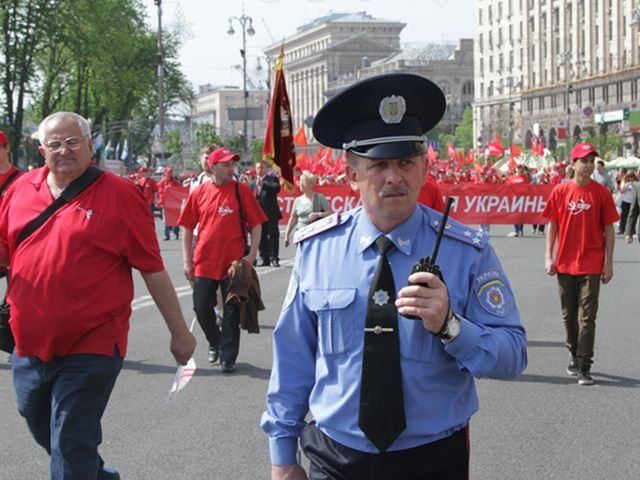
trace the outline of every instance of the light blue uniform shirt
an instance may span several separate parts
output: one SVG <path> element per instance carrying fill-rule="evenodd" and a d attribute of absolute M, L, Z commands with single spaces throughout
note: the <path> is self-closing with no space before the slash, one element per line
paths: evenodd
<path fill-rule="evenodd" d="M 293 272 L 281 315 L 273 335 L 274 359 L 267 399 L 267 409 L 262 418 L 262 429 L 269 434 L 272 465 L 296 464 L 298 437 L 305 424 L 305 417 L 309 410 L 319 429 L 340 444 L 364 452 L 379 453 L 358 427 L 360 388 L 367 297 L 379 257 L 374 241 L 381 234 L 360 207 L 339 217 L 338 225 L 304 240 L 299 246 Z M 448 436 L 465 426 L 479 405 L 473 377 L 514 378 L 526 367 L 526 338 L 512 292 L 497 256 L 484 235 L 453 220 L 449 220 L 437 260 L 448 287 L 452 310 L 462 318 L 460 335 L 447 345 L 424 328 L 421 322 L 398 315 L 403 391 L 407 427 L 388 451 L 413 448 Z M 419 204 L 413 215 L 386 236 L 396 245 L 388 254 L 397 292 L 404 287 L 413 265 L 418 259 L 431 254 L 441 214 Z"/>

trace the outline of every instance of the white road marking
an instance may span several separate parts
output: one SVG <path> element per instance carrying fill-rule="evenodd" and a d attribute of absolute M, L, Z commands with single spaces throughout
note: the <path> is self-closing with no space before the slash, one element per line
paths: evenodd
<path fill-rule="evenodd" d="M 132 302 L 132 311 L 136 311 L 147 307 L 154 306 L 155 303 L 150 295 L 144 295 L 134 299 Z M 261 277 L 279 270 L 283 267 L 293 266 L 294 259 L 287 259 L 280 263 L 281 267 L 261 267 L 256 269 L 258 276 Z M 183 285 L 175 288 L 176 293 L 179 298 L 192 294 L 192 289 L 190 285 Z"/>

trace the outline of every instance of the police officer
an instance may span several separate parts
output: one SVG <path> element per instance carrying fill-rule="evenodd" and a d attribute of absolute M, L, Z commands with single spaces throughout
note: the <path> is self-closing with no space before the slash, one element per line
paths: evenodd
<path fill-rule="evenodd" d="M 479 406 L 473 377 L 514 378 L 526 367 L 526 338 L 511 289 L 498 259 L 486 236 L 453 220 L 447 221 L 438 259 L 446 284 L 436 275 L 425 272 L 411 273 L 415 261 L 431 253 L 443 215 L 416 202 L 425 177 L 424 134 L 439 122 L 445 110 L 444 94 L 434 83 L 422 77 L 407 74 L 391 74 L 366 79 L 345 90 L 325 104 L 314 119 L 313 134 L 325 146 L 347 150 L 347 174 L 352 187 L 359 192 L 363 205 L 345 214 L 334 214 L 301 230 L 297 238 L 299 246 L 288 291 L 274 335 L 274 360 L 262 427 L 269 435 L 273 479 L 307 479 L 307 475 L 296 460 L 298 442 L 310 462 L 309 479 L 466 479 L 468 475 L 468 422 Z M 314 421 L 304 422 L 309 410 Z"/>

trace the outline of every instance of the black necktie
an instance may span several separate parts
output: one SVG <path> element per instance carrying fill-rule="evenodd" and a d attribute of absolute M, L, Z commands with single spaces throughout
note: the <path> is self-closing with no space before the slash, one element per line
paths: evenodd
<path fill-rule="evenodd" d="M 398 327 L 395 288 L 392 272 L 385 253 L 394 245 L 385 236 L 381 236 L 375 241 L 381 256 L 370 289 L 366 317 L 360 399 L 359 426 L 372 443 L 382 452 L 386 451 L 406 427 L 403 398 Z"/>

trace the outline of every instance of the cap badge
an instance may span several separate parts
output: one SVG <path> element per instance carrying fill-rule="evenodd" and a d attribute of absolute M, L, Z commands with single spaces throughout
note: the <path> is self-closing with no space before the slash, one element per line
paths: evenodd
<path fill-rule="evenodd" d="M 383 98 L 379 106 L 379 113 L 383 121 L 387 124 L 397 124 L 401 122 L 406 111 L 406 104 L 405 99 L 401 96 L 392 95 L 392 96 Z"/>

